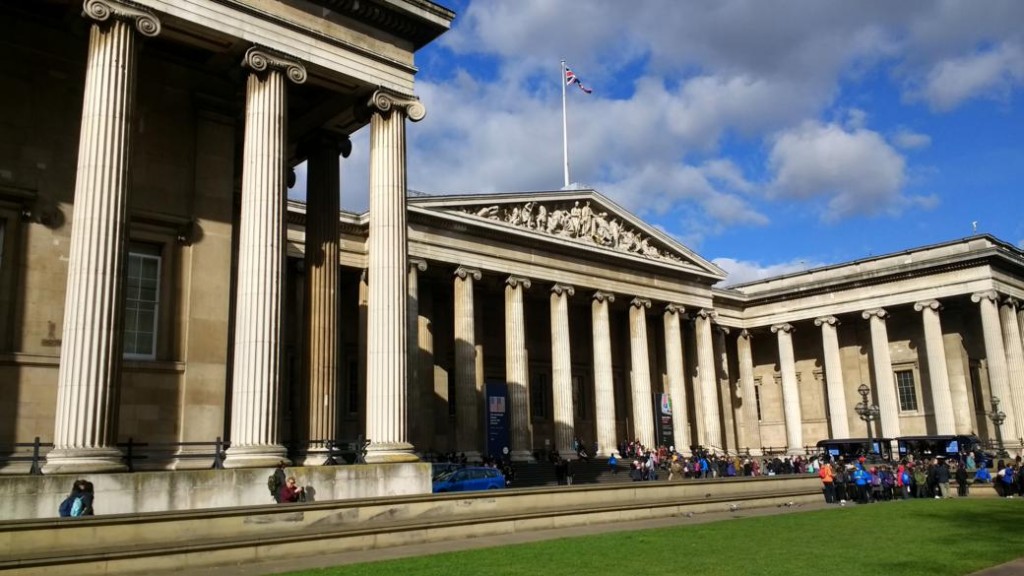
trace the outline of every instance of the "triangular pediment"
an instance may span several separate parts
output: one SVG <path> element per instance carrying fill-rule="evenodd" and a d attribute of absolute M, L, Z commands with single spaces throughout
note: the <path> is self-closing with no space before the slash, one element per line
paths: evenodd
<path fill-rule="evenodd" d="M 625 257 L 650 261 L 720 279 L 725 278 L 725 272 L 659 230 L 646 223 L 598 192 L 591 190 L 573 190 L 552 192 L 450 196 L 412 197 L 408 199 L 410 208 L 443 214 L 469 224 L 473 223 L 490 228 L 506 228 L 511 232 L 531 235 L 541 239 L 571 243 Z"/>

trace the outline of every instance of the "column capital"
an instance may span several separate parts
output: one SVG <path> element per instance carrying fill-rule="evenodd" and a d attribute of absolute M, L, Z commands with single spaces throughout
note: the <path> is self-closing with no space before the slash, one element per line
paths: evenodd
<path fill-rule="evenodd" d="M 480 270 L 463 266 L 459 266 L 454 272 L 454 276 L 455 276 L 462 280 L 466 280 L 470 278 L 477 281 L 481 280 L 482 276 Z"/>
<path fill-rule="evenodd" d="M 1016 310 L 1021 308 L 1021 300 L 1013 297 L 1007 297 L 1002 300 L 1002 305 L 1011 307 Z"/>
<path fill-rule="evenodd" d="M 702 308 L 693 313 L 696 318 L 700 318 L 706 320 L 712 320 L 718 318 L 718 313 L 712 309 Z"/>
<path fill-rule="evenodd" d="M 825 316 L 822 316 L 814 319 L 815 326 L 822 326 L 826 324 L 833 326 L 837 326 L 841 324 L 841 323 L 837 317 L 829 315 Z"/>
<path fill-rule="evenodd" d="M 879 308 L 862 311 L 862 319 L 870 319 L 874 317 L 884 320 L 889 317 L 889 313 L 883 308 Z"/>
<path fill-rule="evenodd" d="M 926 309 L 930 309 L 937 312 L 942 310 L 943 308 L 942 304 L 938 300 L 932 299 L 916 302 L 914 305 L 914 310 L 920 312 Z"/>
<path fill-rule="evenodd" d="M 421 258 L 413 257 L 407 257 L 407 265 L 410 269 L 414 268 L 421 272 L 427 271 L 428 267 L 427 261 Z"/>
<path fill-rule="evenodd" d="M 525 277 L 511 275 L 506 278 L 505 284 L 513 288 L 521 287 L 524 289 L 529 289 L 532 285 L 530 279 Z"/>
<path fill-rule="evenodd" d="M 771 325 L 770 329 L 772 333 L 777 333 L 782 332 L 787 334 L 791 334 L 795 329 L 794 325 L 787 323 L 783 323 L 779 324 Z"/>
<path fill-rule="evenodd" d="M 682 304 L 674 303 L 669 303 L 665 305 L 665 312 L 669 314 L 676 314 L 680 316 L 684 315 L 686 310 Z"/>
<path fill-rule="evenodd" d="M 598 302 L 604 302 L 613 303 L 615 300 L 615 296 L 613 293 L 602 291 L 595 291 L 592 296 L 592 299 Z"/>
<path fill-rule="evenodd" d="M 254 45 L 247 50 L 243 59 L 243 66 L 258 73 L 273 69 L 283 72 L 287 78 L 296 84 L 301 84 L 306 81 L 307 75 L 305 66 L 299 61 L 278 53 L 262 46 Z"/>
<path fill-rule="evenodd" d="M 989 300 L 997 304 L 998 304 L 1000 299 L 998 293 L 994 290 L 987 290 L 974 293 L 971 296 L 971 300 L 976 303 L 979 303 L 983 300 Z"/>
<path fill-rule="evenodd" d="M 351 140 L 349 136 L 341 134 L 328 130 L 317 130 L 315 133 L 301 141 L 298 146 L 298 153 L 300 157 L 307 157 L 312 156 L 317 150 L 325 150 L 345 158 L 349 157 L 353 148 Z"/>
<path fill-rule="evenodd" d="M 83 4 L 83 15 L 100 22 L 108 21 L 111 17 L 129 22 L 134 24 L 138 32 L 145 36 L 154 37 L 161 32 L 161 22 L 152 12 L 118 0 L 85 0 Z"/>
<path fill-rule="evenodd" d="M 750 340 L 752 337 L 752 333 L 747 329 L 742 329 L 737 335 L 739 339 L 743 339 Z"/>
<path fill-rule="evenodd" d="M 731 331 L 729 327 L 718 324 L 713 325 L 713 330 L 718 333 L 724 335 L 728 335 Z"/>
<path fill-rule="evenodd" d="M 638 297 L 636 297 L 631 300 L 630 305 L 631 307 L 646 308 L 648 309 L 651 308 L 652 304 L 651 300 L 649 299 Z"/>
<path fill-rule="evenodd" d="M 407 118 L 415 123 L 425 118 L 426 112 L 425 107 L 416 96 L 403 94 L 382 88 L 379 88 L 371 97 L 368 103 L 368 107 L 373 111 L 384 113 L 390 112 L 393 108 L 403 108 Z"/>
<path fill-rule="evenodd" d="M 573 296 L 575 292 L 574 287 L 570 285 L 557 283 L 552 286 L 551 291 L 554 294 L 560 296 L 564 295 L 569 296 Z"/>

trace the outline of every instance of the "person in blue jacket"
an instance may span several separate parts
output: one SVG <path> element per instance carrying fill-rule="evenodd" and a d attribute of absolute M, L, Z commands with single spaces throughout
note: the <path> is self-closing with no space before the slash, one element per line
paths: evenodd
<path fill-rule="evenodd" d="M 867 503 L 868 501 L 870 474 L 866 471 L 862 465 L 857 465 L 854 470 L 852 476 L 857 491 L 858 501 L 860 503 Z"/>

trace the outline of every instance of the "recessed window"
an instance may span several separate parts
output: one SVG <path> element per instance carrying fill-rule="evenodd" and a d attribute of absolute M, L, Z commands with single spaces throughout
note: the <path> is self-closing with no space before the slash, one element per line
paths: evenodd
<path fill-rule="evenodd" d="M 761 393 L 761 385 L 755 385 L 754 390 L 757 419 L 758 423 L 762 421 L 762 416 Z"/>
<path fill-rule="evenodd" d="M 913 370 L 898 370 L 894 372 L 900 406 L 900 410 L 904 412 L 912 412 L 918 410 L 918 401 Z"/>
<path fill-rule="evenodd" d="M 547 374 L 542 373 L 538 373 L 531 379 L 530 390 L 531 418 L 535 420 L 547 418 L 550 392 L 550 387 Z"/>
<path fill-rule="evenodd" d="M 129 249 L 125 279 L 124 357 L 134 359 L 156 359 L 156 353 L 160 290 L 161 259 L 159 247 L 145 244 L 132 244 Z"/>

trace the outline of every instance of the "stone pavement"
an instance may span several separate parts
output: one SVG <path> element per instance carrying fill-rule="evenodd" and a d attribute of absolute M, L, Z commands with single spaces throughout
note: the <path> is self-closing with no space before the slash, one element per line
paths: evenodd
<path fill-rule="evenodd" d="M 984 570 L 975 573 L 969 576 L 1019 576 L 1024 575 L 1024 558 L 1019 558 L 1010 562 Z"/>

